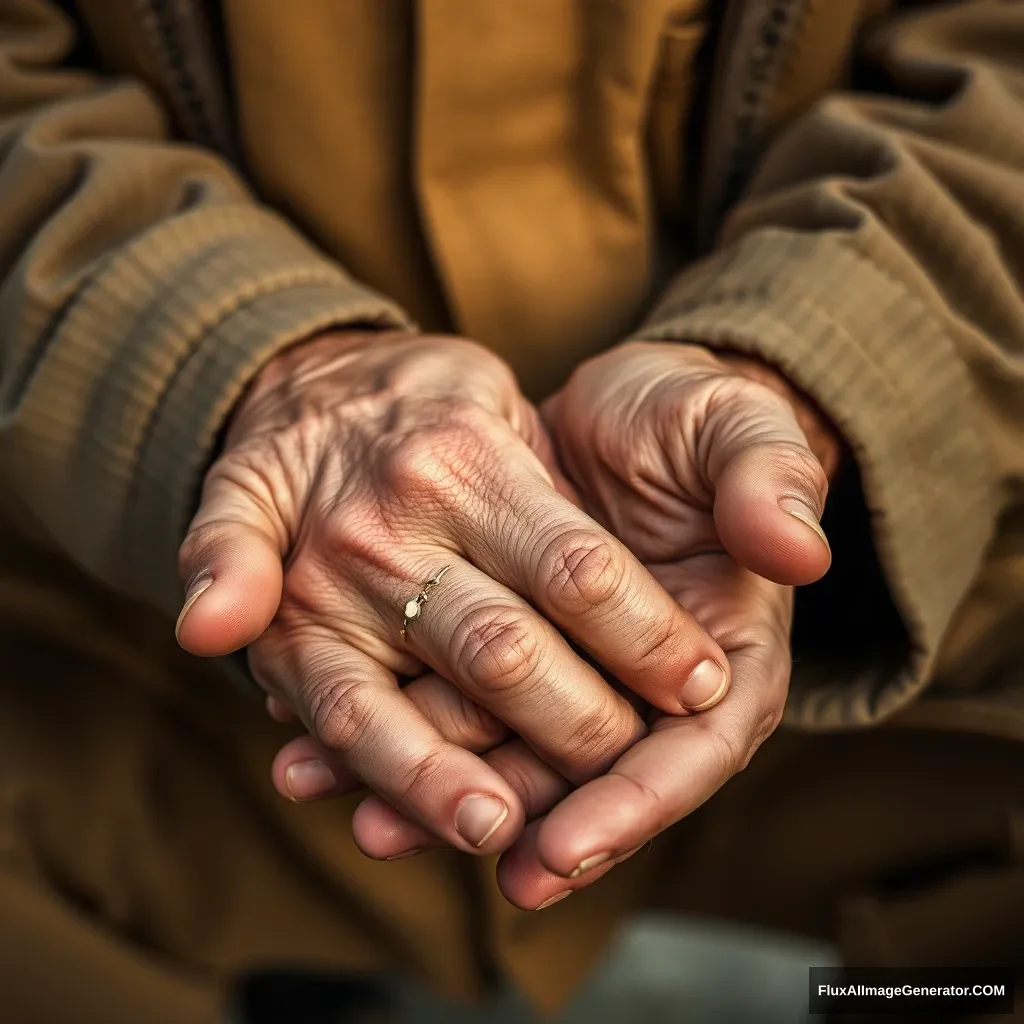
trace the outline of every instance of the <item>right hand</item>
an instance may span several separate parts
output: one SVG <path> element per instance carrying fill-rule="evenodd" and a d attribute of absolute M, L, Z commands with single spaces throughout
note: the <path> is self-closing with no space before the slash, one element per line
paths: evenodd
<path fill-rule="evenodd" d="M 525 812 L 515 790 L 497 769 L 445 736 L 398 686 L 398 676 L 418 676 L 429 667 L 507 725 L 560 774 L 576 785 L 601 774 L 646 731 L 638 713 L 561 636 L 567 633 L 637 696 L 669 714 L 685 712 L 678 695 L 693 670 L 709 659 L 729 671 L 722 651 L 625 548 L 571 502 L 536 412 L 521 395 L 507 366 L 483 348 L 462 339 L 338 331 L 289 349 L 262 370 L 232 417 L 222 453 L 205 477 L 200 506 L 180 551 L 180 569 L 188 591 L 176 632 L 183 648 L 197 655 L 220 656 L 247 646 L 252 674 L 273 698 L 296 712 L 332 771 L 348 770 L 407 817 L 463 851 L 491 853 L 507 848 L 522 830 Z M 403 605 L 448 564 L 452 567 L 401 639 Z"/>

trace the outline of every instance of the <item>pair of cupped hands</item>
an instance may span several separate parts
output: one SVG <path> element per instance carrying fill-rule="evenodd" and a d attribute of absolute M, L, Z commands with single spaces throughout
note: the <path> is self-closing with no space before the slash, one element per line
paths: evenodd
<path fill-rule="evenodd" d="M 357 330 L 331 332 L 287 350 L 265 366 L 236 408 L 179 556 L 187 597 L 176 629 L 180 645 L 196 655 L 219 656 L 244 648 L 273 718 L 300 721 L 307 734 L 284 745 L 273 763 L 273 781 L 280 794 L 304 801 L 369 789 L 351 820 L 355 842 L 370 858 L 393 859 L 441 846 L 483 855 L 499 853 L 498 882 L 507 899 L 523 909 L 540 909 L 589 884 L 705 801 L 747 762 L 780 721 L 789 681 L 792 586 L 812 582 L 827 570 L 831 554 L 818 522 L 839 444 L 816 410 L 766 364 L 681 343 L 627 343 L 586 362 L 539 411 L 523 397 L 509 368 L 487 349 L 461 338 Z M 403 635 L 403 609 L 430 578 L 447 570 Z"/>

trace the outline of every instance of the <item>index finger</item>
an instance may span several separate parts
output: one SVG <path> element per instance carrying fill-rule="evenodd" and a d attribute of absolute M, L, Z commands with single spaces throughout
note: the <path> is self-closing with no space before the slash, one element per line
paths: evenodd
<path fill-rule="evenodd" d="M 535 475 L 523 471 L 494 482 L 496 492 L 515 497 L 505 500 L 497 530 L 494 513 L 480 514 L 464 507 L 459 540 L 467 556 L 483 571 L 525 597 L 549 619 L 586 649 L 614 676 L 656 708 L 671 714 L 703 710 L 719 701 L 729 686 L 729 662 L 719 645 L 687 611 L 683 609 L 621 542 Z"/>
<path fill-rule="evenodd" d="M 537 838 L 537 855 L 542 865 L 563 878 L 577 878 L 627 853 L 698 808 L 746 763 L 763 740 L 774 730 L 780 720 L 788 683 L 788 662 L 763 647 L 733 655 L 734 681 L 728 699 L 703 715 L 677 718 L 663 717 L 652 725 L 650 734 L 625 753 L 605 775 L 578 788 L 549 813 Z"/>
<path fill-rule="evenodd" d="M 483 760 L 449 740 L 397 686 L 397 680 L 378 663 L 324 629 L 306 626 L 300 633 L 286 632 L 263 638 L 249 650 L 254 675 L 272 692 L 284 694 L 316 741 L 339 756 L 345 767 L 411 819 L 465 852 L 488 853 L 505 848 L 521 830 L 524 812 L 513 787 Z"/>

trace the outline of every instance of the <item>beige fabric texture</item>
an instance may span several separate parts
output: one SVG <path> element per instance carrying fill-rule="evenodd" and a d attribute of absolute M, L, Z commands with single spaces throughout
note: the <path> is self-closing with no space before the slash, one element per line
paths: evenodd
<path fill-rule="evenodd" d="M 752 352 L 783 369 L 838 425 L 853 458 L 828 510 L 839 584 L 807 590 L 787 724 L 824 733 L 879 727 L 864 736 L 780 737 L 771 749 L 802 749 L 799 770 L 822 785 L 793 805 L 805 821 L 825 815 L 830 781 L 862 776 L 865 798 L 908 815 L 904 778 L 943 780 L 942 764 L 977 764 L 984 743 L 999 753 L 972 782 L 977 807 L 955 802 L 925 828 L 931 847 L 885 844 L 848 860 L 849 836 L 872 832 L 870 813 L 836 822 L 813 912 L 756 911 L 767 921 L 825 932 L 852 877 L 999 847 L 1001 877 L 955 889 L 966 936 L 970 906 L 988 906 L 988 942 L 1011 957 L 1021 940 L 997 910 L 1019 905 L 1019 796 L 992 780 L 1017 778 L 1024 700 L 1024 4 L 793 0 L 652 0 L 628 4 L 565 0 L 302 0 L 222 0 L 224 63 L 205 69 L 215 112 L 200 139 L 133 0 L 79 0 L 80 26 L 47 0 L 0 0 L 0 624 L 5 656 L 0 770 L 3 905 L 26 942 L 3 948 L 0 969 L 16 980 L 51 947 L 87 976 L 121 978 L 126 1006 L 162 1005 L 179 1020 L 206 1019 L 228 971 L 291 942 L 300 958 L 330 946 L 353 968 L 408 963 L 443 990 L 472 995 L 484 982 L 466 907 L 490 916 L 488 953 L 547 1004 L 565 995 L 645 878 L 667 879 L 642 860 L 612 872 L 612 881 L 531 919 L 502 904 L 484 864 L 372 865 L 350 854 L 344 816 L 275 804 L 264 773 L 279 732 L 215 669 L 175 652 L 171 624 L 182 596 L 174 559 L 227 415 L 258 369 L 285 347 L 335 325 L 461 331 L 504 356 L 534 399 L 554 391 L 580 361 L 630 336 Z M 842 943 L 875 959 L 921 956 L 939 911 L 887 904 L 844 903 Z M 783 783 L 751 791 L 744 775 L 710 804 L 693 870 L 773 836 L 744 832 L 732 791 L 783 800 Z M 232 867 L 249 847 L 265 916 L 179 844 L 201 817 L 201 841 Z M 705 893 L 729 912 L 753 865 L 733 860 Z M 219 779 L 201 810 L 176 802 L 205 776 Z M 55 994 L 24 985 L 24 1020 L 47 1019 L 34 1000 Z M 422 908 L 434 907 L 442 938 L 427 939 Z M 73 801 L 75 781 L 107 802 Z"/>

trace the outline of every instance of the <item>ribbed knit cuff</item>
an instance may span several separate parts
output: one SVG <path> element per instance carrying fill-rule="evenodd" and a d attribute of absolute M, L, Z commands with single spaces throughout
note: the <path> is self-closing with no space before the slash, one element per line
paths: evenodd
<path fill-rule="evenodd" d="M 230 410 L 258 369 L 277 352 L 326 328 L 353 325 L 414 329 L 401 309 L 353 281 L 274 214 L 242 204 L 204 209 L 170 219 L 125 248 L 91 281 L 63 321 L 43 367 L 52 393 L 68 395 L 71 409 L 44 425 L 46 434 L 74 431 L 63 446 L 75 459 L 70 471 L 80 502 L 52 509 L 52 517 L 72 543 L 72 553 L 100 576 L 175 613 L 182 597 L 175 561 L 212 448 Z M 65 477 L 58 473 L 51 500 L 61 502 L 56 486 Z M 79 389 L 68 386 L 77 377 Z"/>
<path fill-rule="evenodd" d="M 302 283 L 309 275 L 299 273 L 265 283 L 272 290 L 246 298 L 203 335 L 169 384 L 154 413 L 150 429 L 139 452 L 133 490 L 126 509 L 127 554 L 141 581 L 156 581 L 174 561 L 199 492 L 199 482 L 209 460 L 216 439 L 235 402 L 263 364 L 286 346 L 332 327 L 355 324 L 396 327 L 404 324 L 380 299 L 368 294 L 358 295 L 329 282 Z M 180 586 L 176 575 L 156 597 L 162 602 L 180 603 Z"/>
<path fill-rule="evenodd" d="M 946 323 L 928 306 L 837 235 L 765 230 L 750 235 L 686 273 L 674 283 L 634 338 L 646 340 L 678 340 L 750 353 L 769 361 L 820 403 L 845 436 L 859 465 L 877 556 L 909 637 L 909 648 L 899 668 L 883 662 L 857 670 L 796 663 L 786 720 L 807 729 L 830 729 L 871 724 L 896 712 L 923 690 L 948 623 L 976 575 L 998 515 L 997 484 L 977 421 L 977 397 Z M 842 605 L 829 611 L 842 622 Z"/>

